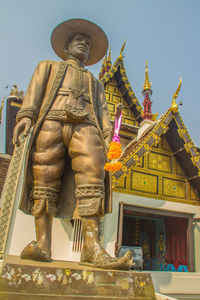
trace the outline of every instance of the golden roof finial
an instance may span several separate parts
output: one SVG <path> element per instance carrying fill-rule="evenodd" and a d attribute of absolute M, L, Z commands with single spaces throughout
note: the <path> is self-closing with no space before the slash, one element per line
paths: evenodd
<path fill-rule="evenodd" d="M 144 84 L 143 91 L 150 90 L 151 92 L 151 85 L 149 81 L 148 69 L 147 60 L 146 60 L 145 75 L 145 79 Z"/>
<path fill-rule="evenodd" d="M 180 79 L 178 87 L 176 91 L 173 96 L 172 102 L 174 102 L 178 96 L 182 83 L 182 77 L 180 77 Z"/>
<path fill-rule="evenodd" d="M 178 87 L 176 91 L 173 96 L 171 108 L 173 113 L 175 114 L 178 110 L 178 106 L 176 102 L 176 97 L 177 99 L 182 83 L 182 77 L 180 77 L 180 79 Z"/>
<path fill-rule="evenodd" d="M 109 54 L 107 60 L 110 61 L 111 61 L 111 46 L 109 49 Z"/>
<path fill-rule="evenodd" d="M 125 40 L 120 52 L 119 58 L 122 59 L 123 58 L 122 54 L 124 50 L 126 44 L 126 40 Z"/>
<path fill-rule="evenodd" d="M 106 52 L 103 63 L 106 63 L 107 59 L 107 54 Z"/>
<path fill-rule="evenodd" d="M 100 80 L 103 76 L 105 72 L 105 70 L 107 59 L 107 52 L 102 63 L 101 69 L 99 74 L 99 78 Z"/>
<path fill-rule="evenodd" d="M 126 40 L 125 40 L 120 52 L 121 55 L 124 49 L 126 44 Z"/>
<path fill-rule="evenodd" d="M 2 116 L 2 112 L 5 99 L 5 95 L 4 97 L 0 107 L 0 124 L 1 122 Z"/>

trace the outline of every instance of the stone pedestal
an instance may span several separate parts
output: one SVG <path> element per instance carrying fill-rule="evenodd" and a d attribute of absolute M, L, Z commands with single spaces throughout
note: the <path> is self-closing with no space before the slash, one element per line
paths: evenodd
<path fill-rule="evenodd" d="M 0 300 L 31 300 L 76 299 L 92 299 L 99 300 L 108 299 L 112 300 L 123 299 L 148 299 L 154 300 L 156 299 L 152 281 L 149 273 L 130 271 L 125 271 L 105 270 L 82 266 L 77 263 L 71 262 L 55 261 L 50 263 L 46 263 L 24 260 L 23 260 L 16 256 L 7 256 L 5 258 L 0 271 Z"/>

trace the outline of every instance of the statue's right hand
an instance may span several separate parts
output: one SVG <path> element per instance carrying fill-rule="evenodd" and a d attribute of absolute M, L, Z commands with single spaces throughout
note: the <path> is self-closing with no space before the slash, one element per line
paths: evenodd
<path fill-rule="evenodd" d="M 25 117 L 21 119 L 17 124 L 14 129 L 13 136 L 13 142 L 14 146 L 16 143 L 19 147 L 19 137 L 22 132 L 25 137 L 27 136 L 29 132 L 31 127 L 31 123 L 32 123 L 30 118 L 26 117 Z"/>

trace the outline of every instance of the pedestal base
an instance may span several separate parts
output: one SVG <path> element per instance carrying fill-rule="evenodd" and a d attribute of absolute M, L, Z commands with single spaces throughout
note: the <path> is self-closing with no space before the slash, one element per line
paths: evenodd
<path fill-rule="evenodd" d="M 149 273 L 129 271 L 125 271 L 105 270 L 81 266 L 77 263 L 71 262 L 56 261 L 48 263 L 37 262 L 33 261 L 23 260 L 16 256 L 6 256 L 2 265 L 0 273 L 0 300 L 41 300 L 82 299 L 92 299 L 99 300 L 108 299 L 113 300 L 118 299 L 143 299 L 154 300 L 156 299 L 152 281 Z"/>

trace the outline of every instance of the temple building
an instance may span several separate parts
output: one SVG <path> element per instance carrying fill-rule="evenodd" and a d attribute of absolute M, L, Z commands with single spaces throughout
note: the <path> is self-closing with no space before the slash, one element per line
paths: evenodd
<path fill-rule="evenodd" d="M 149 74 L 147 62 L 145 69 L 145 78 L 142 93 L 143 100 L 141 105 L 136 96 L 127 77 L 123 59 L 124 44 L 116 61 L 112 65 L 111 58 L 111 49 L 104 59 L 99 75 L 99 79 L 104 85 L 107 103 L 111 121 L 114 123 L 116 108 L 119 103 L 123 104 L 122 121 L 120 136 L 123 152 L 120 158 L 122 168 L 111 173 L 113 190 L 112 213 L 102 218 L 100 238 L 106 249 L 112 255 L 119 255 L 120 250 L 126 249 L 139 250 L 142 255 L 140 269 L 151 272 L 156 291 L 182 299 L 192 299 L 191 295 L 200 296 L 199 280 L 200 266 L 200 258 L 199 254 L 200 236 L 199 224 L 200 220 L 200 155 L 199 150 L 192 141 L 181 117 L 176 100 L 181 86 L 181 82 L 169 105 L 168 110 L 159 117 L 152 113 L 152 89 L 149 79 Z M 0 249 L 1 255 L 9 254 L 18 255 L 31 238 L 35 240 L 34 233 L 33 218 L 25 215 L 17 209 L 17 203 L 13 203 L 6 208 L 1 205 L 0 229 Z M 81 220 L 64 220 L 54 219 L 52 248 L 53 258 L 61 260 L 78 260 L 82 244 L 81 235 Z M 0 194 L 13 150 L 11 141 L 16 114 L 23 100 L 23 93 L 18 91 L 15 85 L 7 101 L 6 154 L 0 154 Z"/>

